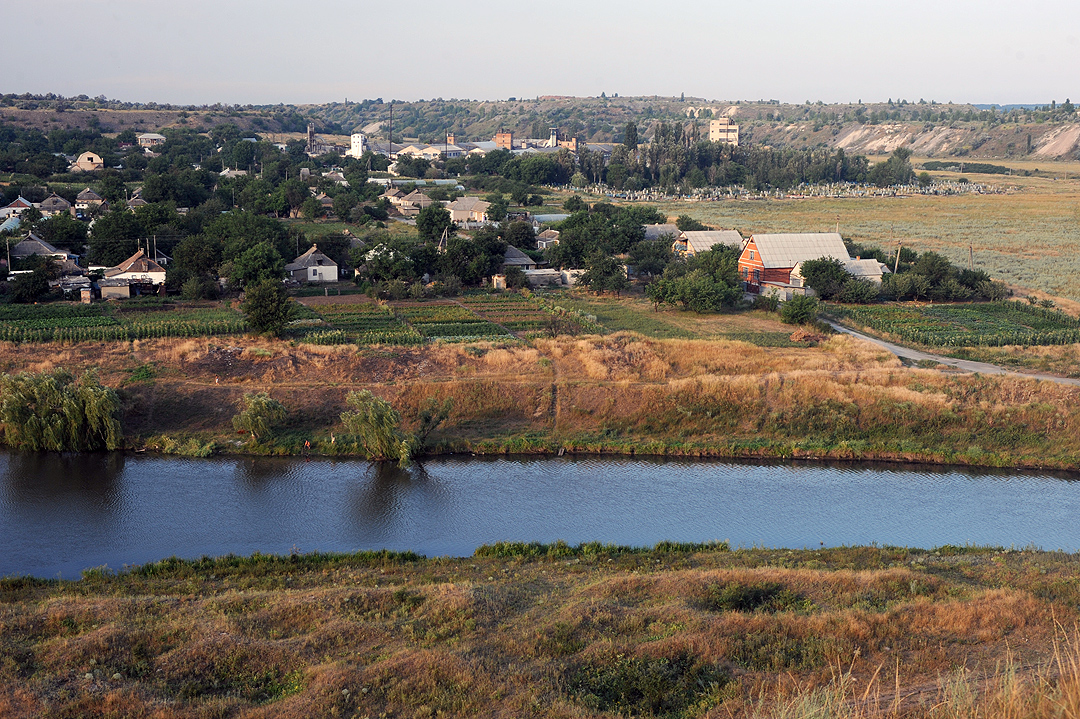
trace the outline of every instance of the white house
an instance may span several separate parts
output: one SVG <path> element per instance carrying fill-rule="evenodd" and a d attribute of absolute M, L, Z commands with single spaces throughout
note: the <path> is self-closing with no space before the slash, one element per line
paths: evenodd
<path fill-rule="evenodd" d="M 318 250 L 317 245 L 313 245 L 310 249 L 285 266 L 285 270 L 294 280 L 310 282 L 335 282 L 339 280 L 338 265 Z"/>
<path fill-rule="evenodd" d="M 135 254 L 118 265 L 105 271 L 104 275 L 106 279 L 113 281 L 127 280 L 129 282 L 144 284 L 160 285 L 165 283 L 166 271 L 161 265 L 147 257 L 143 250 L 139 249 Z"/>

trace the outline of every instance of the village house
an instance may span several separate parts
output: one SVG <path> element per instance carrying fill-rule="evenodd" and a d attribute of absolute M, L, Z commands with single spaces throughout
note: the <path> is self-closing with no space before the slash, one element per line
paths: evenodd
<path fill-rule="evenodd" d="M 165 136 L 157 133 L 144 133 L 137 136 L 137 142 L 139 146 L 148 149 L 152 148 L 165 143 L 167 139 Z"/>
<path fill-rule="evenodd" d="M 537 250 L 545 250 L 551 247 L 558 245 L 560 232 L 549 228 L 538 234 L 536 240 Z"/>
<path fill-rule="evenodd" d="M 401 198 L 399 204 L 399 209 L 404 216 L 415 216 L 423 209 L 428 207 L 434 203 L 431 198 L 417 190 L 416 190 Z"/>
<path fill-rule="evenodd" d="M 77 159 L 72 164 L 69 169 L 71 172 L 82 172 L 97 171 L 103 169 L 104 165 L 101 156 L 89 151 L 86 151 L 79 155 Z"/>
<path fill-rule="evenodd" d="M 782 234 L 754 234 L 747 240 L 739 259 L 738 270 L 746 290 L 753 294 L 776 293 L 780 299 L 788 299 L 794 295 L 807 293 L 800 276 L 792 277 L 792 272 L 804 261 L 831 257 L 845 264 L 851 260 L 840 233 L 786 233 Z"/>
<path fill-rule="evenodd" d="M 508 245 L 505 251 L 503 265 L 504 272 L 507 267 L 515 266 L 526 271 L 537 269 L 537 262 L 519 249 L 513 246 Z"/>
<path fill-rule="evenodd" d="M 491 204 L 476 197 L 461 197 L 448 204 L 445 208 L 450 212 L 452 221 L 460 223 L 486 223 L 488 220 L 487 211 Z"/>
<path fill-rule="evenodd" d="M 297 281 L 317 283 L 338 281 L 339 277 L 337 264 L 318 250 L 317 245 L 313 244 L 309 250 L 285 266 L 285 270 L 291 278 Z"/>
<path fill-rule="evenodd" d="M 709 251 L 716 245 L 722 245 L 732 248 L 737 251 L 741 251 L 744 241 L 740 233 L 735 230 L 707 230 L 703 231 L 683 231 L 675 238 L 672 248 L 674 252 L 693 256 L 701 252 Z"/>
<path fill-rule="evenodd" d="M 32 233 L 29 233 L 27 237 L 18 243 L 11 246 L 9 252 L 12 260 L 29 258 L 34 256 L 47 257 L 63 262 L 74 256 L 67 252 L 59 249 Z"/>
<path fill-rule="evenodd" d="M 70 213 L 72 208 L 71 202 L 54 193 L 40 203 L 39 208 L 43 216 L 48 217 L 60 214 Z"/>
<path fill-rule="evenodd" d="M 12 202 L 6 206 L 0 209 L 0 218 L 4 218 L 17 217 L 27 210 L 35 205 L 21 196 L 19 196 Z"/>
<path fill-rule="evenodd" d="M 645 236 L 645 240 L 656 240 L 666 236 L 672 239 L 676 239 L 680 236 L 681 232 L 676 224 L 666 224 L 653 224 L 644 226 Z"/>
<path fill-rule="evenodd" d="M 143 250 L 139 249 L 136 253 L 116 266 L 108 269 L 104 273 L 105 279 L 115 282 L 125 281 L 130 285 L 164 285 L 166 277 L 166 270 L 160 264 L 149 258 Z"/>
<path fill-rule="evenodd" d="M 95 208 L 103 206 L 107 209 L 107 204 L 102 197 L 87 187 L 76 196 L 76 201 L 75 206 L 77 211 L 82 212 L 87 212 Z"/>

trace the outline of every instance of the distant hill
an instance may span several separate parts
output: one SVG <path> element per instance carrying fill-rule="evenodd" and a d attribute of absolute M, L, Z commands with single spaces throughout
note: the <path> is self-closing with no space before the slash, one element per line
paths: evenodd
<path fill-rule="evenodd" d="M 657 122 L 698 123 L 705 137 L 709 118 L 727 115 L 739 123 L 741 142 L 793 148 L 826 147 L 861 154 L 886 154 L 903 145 L 926 157 L 1077 159 L 1080 148 L 1080 121 L 1072 106 L 1009 105 L 1003 106 L 907 102 L 835 104 L 784 104 L 774 101 L 726 102 L 654 96 L 581 98 L 544 95 L 538 98 L 492 101 L 441 99 L 392 104 L 394 138 L 440 143 L 449 131 L 458 141 L 490 140 L 498 130 L 509 129 L 519 137 L 548 138 L 550 127 L 557 127 L 563 136 L 575 136 L 590 142 L 621 142 L 627 122 L 636 122 L 641 138 L 649 138 Z M 296 136 L 312 121 L 320 134 L 345 135 L 358 131 L 384 138 L 389 127 L 391 104 L 382 99 L 310 105 L 234 106 L 222 105 L 190 107 L 117 102 L 98 98 L 59 98 L 52 96 L 0 96 L 0 121 L 48 129 L 97 127 L 104 131 L 153 131 L 171 127 L 207 128 L 231 122 L 248 132 L 265 136 Z"/>

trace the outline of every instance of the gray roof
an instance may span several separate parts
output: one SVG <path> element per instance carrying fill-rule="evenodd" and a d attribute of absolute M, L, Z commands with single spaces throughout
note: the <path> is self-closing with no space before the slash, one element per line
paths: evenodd
<path fill-rule="evenodd" d="M 676 224 L 655 224 L 644 226 L 645 232 L 645 239 L 654 240 L 665 235 L 669 235 L 674 238 L 679 237 L 680 231 Z"/>
<path fill-rule="evenodd" d="M 29 257 L 35 255 L 41 256 L 60 255 L 67 256 L 65 252 L 58 249 L 35 235 L 31 233 L 28 237 L 17 244 L 11 246 L 10 252 L 13 257 Z"/>
<path fill-rule="evenodd" d="M 745 240 L 737 230 L 709 230 L 707 231 L 686 231 L 681 234 L 686 241 L 688 251 L 695 253 L 708 251 L 716 244 L 726 245 L 740 251 Z"/>
<path fill-rule="evenodd" d="M 530 265 L 535 265 L 538 263 L 518 248 L 508 245 L 504 255 L 504 265 L 515 265 L 519 266 Z"/>
<path fill-rule="evenodd" d="M 875 259 L 871 258 L 862 258 L 860 259 L 851 259 L 844 263 L 845 270 L 849 273 L 857 277 L 878 277 L 884 274 L 891 272 L 886 264 L 882 263 Z"/>
<path fill-rule="evenodd" d="M 566 219 L 571 215 L 568 214 L 533 214 L 533 220 L 540 223 L 553 223 L 560 222 Z"/>
<path fill-rule="evenodd" d="M 850 258 L 840 233 L 787 233 L 785 234 L 753 234 L 750 239 L 756 246 L 762 262 L 765 268 L 793 268 L 800 262 L 824 257 L 834 258 L 846 263 Z"/>
<path fill-rule="evenodd" d="M 314 266 L 338 266 L 332 260 L 318 250 L 317 245 L 313 245 L 308 251 L 296 258 L 293 262 L 286 265 L 285 270 L 290 272 Z"/>

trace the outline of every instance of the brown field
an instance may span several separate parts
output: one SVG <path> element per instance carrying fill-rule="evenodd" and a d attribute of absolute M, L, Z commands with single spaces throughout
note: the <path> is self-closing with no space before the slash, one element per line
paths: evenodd
<path fill-rule="evenodd" d="M 168 561 L 113 576 L 90 570 L 80 582 L 0 579 L 0 715 L 7 717 L 458 717 L 612 717 L 618 715 L 678 717 L 1076 717 L 1080 701 L 1076 554 L 960 549 L 843 548 L 817 551 L 749 550 L 675 546 L 633 551 L 601 546 L 495 546 L 467 559 L 427 559 L 391 554 Z"/>
<path fill-rule="evenodd" d="M 307 345 L 245 337 L 100 343 L 0 346 L 0 372 L 97 369 L 103 383 L 120 388 L 128 446 L 165 449 L 195 438 L 201 447 L 214 442 L 220 450 L 297 454 L 308 440 L 317 450 L 335 455 L 350 450 L 330 437 L 343 433 L 338 417 L 351 390 L 368 389 L 395 404 L 409 427 L 428 398 L 453 401 L 449 419 L 431 438 L 430 452 L 511 452 L 602 451 L 690 456 L 865 458 L 1004 466 L 1076 467 L 1080 449 L 1080 389 L 1020 378 L 959 375 L 904 367 L 894 356 L 848 337 L 791 340 L 790 329 L 759 313 L 694 317 L 675 312 L 638 311 L 643 300 L 630 298 L 604 304 L 593 299 L 566 297 L 563 302 L 610 312 L 609 326 L 639 323 L 644 334 L 622 331 L 610 335 L 464 344 L 434 344 L 403 348 Z M 289 413 L 285 427 L 263 445 L 241 447 L 230 422 L 242 394 L 263 389 L 284 403 Z M 1061 364 L 1068 358 L 1046 353 Z"/>

